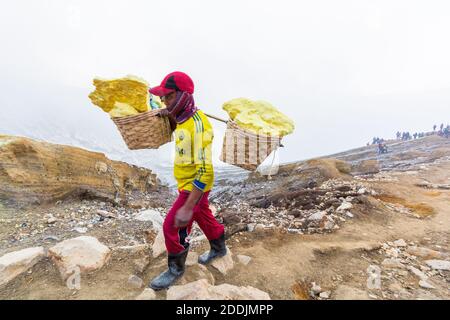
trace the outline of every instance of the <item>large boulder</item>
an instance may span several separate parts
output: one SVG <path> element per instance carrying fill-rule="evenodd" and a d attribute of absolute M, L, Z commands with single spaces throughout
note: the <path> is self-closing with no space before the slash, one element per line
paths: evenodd
<path fill-rule="evenodd" d="M 1 286 L 9 282 L 19 275 L 33 267 L 35 264 L 45 257 L 45 252 L 43 247 L 33 247 L 13 252 L 3 255 L 0 259 L 0 286 Z"/>
<path fill-rule="evenodd" d="M 200 279 L 200 280 L 183 285 L 170 287 L 167 293 L 167 300 L 270 300 L 270 296 L 265 292 L 250 286 L 240 287 L 228 284 L 224 284 L 217 286 L 212 285 L 205 279 Z"/>
<path fill-rule="evenodd" d="M 94 271 L 103 267 L 109 259 L 111 251 L 108 247 L 99 242 L 96 238 L 88 236 L 82 236 L 61 242 L 49 249 L 49 256 L 57 266 L 64 281 L 65 280 L 78 269 L 81 273 Z"/>

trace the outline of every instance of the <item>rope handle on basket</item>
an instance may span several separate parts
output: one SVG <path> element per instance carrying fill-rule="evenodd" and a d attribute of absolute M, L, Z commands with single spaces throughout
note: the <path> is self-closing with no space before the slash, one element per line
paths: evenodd
<path fill-rule="evenodd" d="M 224 123 L 228 123 L 228 120 L 225 120 L 221 118 L 211 115 L 210 115 L 206 113 L 203 113 L 208 117 Z M 284 147 L 284 145 L 280 143 L 279 146 L 280 147 Z"/>

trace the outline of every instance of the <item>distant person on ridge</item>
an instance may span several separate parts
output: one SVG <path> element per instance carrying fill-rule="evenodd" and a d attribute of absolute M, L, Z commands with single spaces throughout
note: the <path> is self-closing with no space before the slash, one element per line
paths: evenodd
<path fill-rule="evenodd" d="M 218 257 L 226 255 L 227 251 L 225 244 L 224 226 L 215 219 L 209 207 L 208 197 L 214 181 L 211 148 L 213 137 L 213 129 L 208 119 L 203 112 L 196 107 L 193 96 L 194 90 L 194 83 L 188 75 L 182 72 L 172 72 L 165 77 L 160 85 L 149 90 L 154 95 L 161 97 L 167 108 L 161 110 L 159 115 L 168 117 L 175 128 L 175 151 L 174 176 L 177 181 L 178 197 L 173 204 L 164 221 L 163 229 L 168 257 L 168 269 L 152 280 L 149 286 L 155 290 L 165 289 L 172 285 L 185 272 L 185 262 L 188 254 L 189 246 L 188 238 L 194 221 L 198 224 L 210 243 L 211 249 L 197 258 L 199 263 L 206 264 Z"/>

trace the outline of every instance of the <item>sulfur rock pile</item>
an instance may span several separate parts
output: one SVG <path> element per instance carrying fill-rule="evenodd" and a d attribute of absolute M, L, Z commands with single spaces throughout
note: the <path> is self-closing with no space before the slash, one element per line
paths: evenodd
<path fill-rule="evenodd" d="M 238 126 L 242 128 L 258 134 L 263 134 L 277 136 L 281 137 L 292 133 L 294 129 L 294 122 L 269 103 L 264 101 L 254 101 L 244 98 L 237 98 L 224 103 L 222 108 L 227 112 L 229 116 Z"/>
<path fill-rule="evenodd" d="M 150 95 L 148 91 L 149 85 L 145 80 L 131 75 L 125 76 L 127 77 L 112 79 L 108 79 L 94 78 L 93 83 L 96 88 L 89 96 L 93 104 L 98 106 L 104 111 L 110 114 L 111 117 L 120 117 L 132 115 L 148 111 L 150 103 L 157 107 L 161 108 L 161 103 L 158 97 L 152 97 L 152 101 L 150 101 Z"/>

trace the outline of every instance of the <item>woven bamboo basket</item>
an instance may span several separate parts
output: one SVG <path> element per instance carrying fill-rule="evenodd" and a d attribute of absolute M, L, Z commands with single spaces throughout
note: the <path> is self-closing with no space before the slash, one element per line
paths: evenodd
<path fill-rule="evenodd" d="M 157 149 L 162 145 L 171 141 L 172 141 L 172 132 L 169 121 L 167 117 L 158 117 L 159 110 L 151 110 L 146 112 L 131 116 L 111 118 L 118 128 L 126 144 L 130 150 L 145 149 Z"/>
<path fill-rule="evenodd" d="M 240 167 L 246 170 L 254 171 L 270 154 L 274 150 L 281 146 L 281 137 L 260 134 L 256 134 L 247 130 L 240 128 L 234 121 L 230 120 L 227 123 L 227 127 L 224 138 L 222 151 L 220 156 L 220 160 L 227 163 Z"/>

